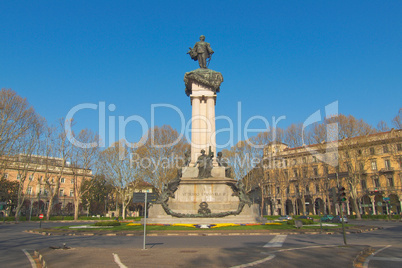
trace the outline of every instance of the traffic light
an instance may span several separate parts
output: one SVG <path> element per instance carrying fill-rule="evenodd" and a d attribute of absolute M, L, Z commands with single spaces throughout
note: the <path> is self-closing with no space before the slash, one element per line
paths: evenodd
<path fill-rule="evenodd" d="M 338 196 L 339 202 L 346 202 L 347 199 L 346 198 L 345 188 L 343 187 L 339 187 L 338 192 Z"/>

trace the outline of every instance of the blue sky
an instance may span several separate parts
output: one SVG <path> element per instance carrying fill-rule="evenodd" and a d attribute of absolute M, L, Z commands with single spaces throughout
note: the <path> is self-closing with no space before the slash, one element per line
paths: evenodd
<path fill-rule="evenodd" d="M 135 115 L 143 118 L 150 126 L 151 104 L 170 104 L 180 109 L 188 120 L 191 115 L 190 99 L 184 93 L 184 73 L 199 67 L 186 53 L 203 33 L 215 52 L 209 67 L 222 73 L 224 78 L 217 101 L 216 114 L 230 117 L 234 120 L 235 142 L 238 138 L 237 129 L 242 129 L 247 119 L 257 115 L 266 118 L 272 125 L 272 117 L 287 116 L 277 126 L 286 127 L 292 123 L 305 121 L 309 115 L 335 101 L 339 102 L 339 112 L 361 118 L 375 126 L 380 120 L 391 121 L 401 106 L 402 78 L 402 1 L 183 1 L 0 1 L 0 87 L 12 89 L 29 100 L 38 112 L 50 122 L 55 122 L 77 105 L 85 103 L 115 105 L 115 111 L 106 110 L 106 118 Z M 85 128 L 98 129 L 98 115 L 96 110 L 85 109 L 76 113 L 74 130 Z M 180 130 L 180 117 L 173 109 L 160 108 L 155 111 L 156 125 L 168 124 Z M 126 135 L 131 142 L 138 140 L 142 131 L 139 123 L 127 124 Z M 262 122 L 255 119 L 249 127 L 262 128 Z M 217 137 L 218 143 L 224 144 L 227 138 L 225 134 Z M 217 122 L 217 128 L 228 128 L 227 122 Z M 239 102 L 241 102 L 241 120 L 237 119 Z"/>

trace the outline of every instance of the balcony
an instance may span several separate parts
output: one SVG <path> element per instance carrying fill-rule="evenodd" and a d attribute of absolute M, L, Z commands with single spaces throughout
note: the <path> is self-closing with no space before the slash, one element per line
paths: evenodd
<path fill-rule="evenodd" d="M 381 173 L 390 173 L 394 172 L 394 168 L 390 167 L 386 167 L 382 169 L 378 172 Z"/>

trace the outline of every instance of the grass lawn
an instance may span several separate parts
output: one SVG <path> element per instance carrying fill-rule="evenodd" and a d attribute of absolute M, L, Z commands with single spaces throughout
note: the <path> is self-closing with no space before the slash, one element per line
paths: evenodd
<path fill-rule="evenodd" d="M 150 231 L 200 231 L 208 231 L 231 230 L 288 230 L 293 230 L 297 229 L 294 225 L 289 225 L 285 222 L 280 225 L 260 225 L 238 226 L 225 226 L 214 228 L 199 228 L 182 226 L 160 225 L 147 225 L 147 230 Z M 76 231 L 91 231 L 114 231 L 112 232 L 121 231 L 140 231 L 144 229 L 143 225 L 130 226 L 126 223 L 123 223 L 119 226 L 110 227 L 104 228 L 91 228 L 68 228 L 71 226 L 55 227 L 53 229 Z M 305 225 L 300 229 L 320 229 L 320 226 L 311 226 Z M 323 229 L 328 229 L 341 228 L 341 224 L 336 224 L 336 226 L 323 226 Z M 88 226 L 94 226 L 93 224 Z M 351 226 L 350 224 L 345 226 Z"/>

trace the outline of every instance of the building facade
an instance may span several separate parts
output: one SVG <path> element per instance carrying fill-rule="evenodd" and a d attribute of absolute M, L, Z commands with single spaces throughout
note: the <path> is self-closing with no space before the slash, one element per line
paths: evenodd
<path fill-rule="evenodd" d="M 290 148 L 285 144 L 281 143 L 269 144 L 264 149 L 264 179 L 263 200 L 264 210 L 268 215 L 301 214 L 335 214 L 342 210 L 348 215 L 355 215 L 357 210 L 362 214 L 401 214 L 402 196 L 402 130 L 392 130 L 391 131 L 341 140 L 334 142 L 317 144 L 295 148 Z M 338 202 L 338 188 L 345 188 L 345 202 Z"/>
<path fill-rule="evenodd" d="M 75 192 L 81 185 L 83 177 L 90 180 L 92 177 L 92 171 L 72 166 L 67 162 L 61 158 L 34 156 L 17 155 L 16 157 L 1 158 L 1 175 L 8 180 L 20 182 L 23 190 L 22 192 L 24 203 L 21 213 L 26 214 L 32 212 L 32 206 L 34 210 L 33 216 L 38 213 L 44 213 L 47 211 L 50 197 L 55 190 L 57 181 L 59 181 L 59 188 L 53 203 L 54 207 L 54 213 L 62 215 L 72 214 L 74 211 L 73 207 Z"/>

